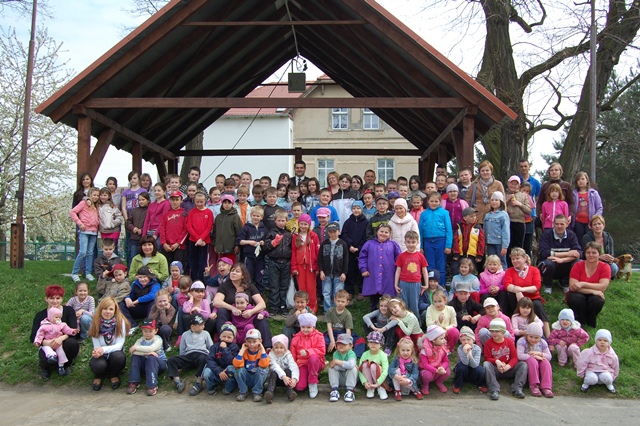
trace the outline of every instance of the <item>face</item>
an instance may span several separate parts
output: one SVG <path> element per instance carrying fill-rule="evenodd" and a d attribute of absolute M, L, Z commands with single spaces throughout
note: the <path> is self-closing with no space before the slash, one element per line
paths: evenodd
<path fill-rule="evenodd" d="M 189 287 L 187 286 L 185 287 L 180 287 L 179 289 L 180 293 L 186 296 L 187 294 L 188 296 L 189 291 Z"/>
<path fill-rule="evenodd" d="M 344 178 L 339 181 L 339 185 L 342 190 L 348 190 L 351 186 L 351 182 L 349 179 L 345 178 Z"/>
<path fill-rule="evenodd" d="M 167 310 L 170 305 L 170 301 L 168 296 L 164 295 L 157 297 L 155 303 L 158 308 L 162 310 Z"/>
<path fill-rule="evenodd" d="M 228 200 L 224 200 L 222 203 L 222 209 L 226 211 L 230 210 L 233 208 L 233 204 L 232 202 Z"/>
<path fill-rule="evenodd" d="M 443 175 L 438 175 L 436 178 L 436 187 L 439 189 L 443 189 L 446 185 L 446 177 Z"/>
<path fill-rule="evenodd" d="M 356 206 L 352 208 L 352 213 L 355 217 L 359 217 L 362 213 L 362 208 L 361 210 L 360 206 Z"/>
<path fill-rule="evenodd" d="M 234 174 L 230 177 L 234 180 L 235 184 L 235 187 L 238 187 L 240 183 L 240 176 Z"/>
<path fill-rule="evenodd" d="M 345 308 L 346 307 L 348 303 L 348 299 L 346 297 L 343 297 L 339 298 L 335 298 L 334 301 L 337 308 L 341 310 Z"/>
<path fill-rule="evenodd" d="M 200 210 L 203 210 L 205 207 L 205 197 L 203 196 L 196 196 L 194 200 L 195 207 Z"/>
<path fill-rule="evenodd" d="M 141 186 L 145 188 L 149 188 L 151 184 L 151 180 L 150 178 L 145 176 L 146 177 L 141 178 L 140 180 Z"/>
<path fill-rule="evenodd" d="M 475 212 L 464 217 L 465 222 L 469 224 L 475 224 L 477 220 L 477 216 Z"/>
<path fill-rule="evenodd" d="M 295 309 L 300 311 L 305 309 L 308 303 L 306 299 L 302 298 L 295 298 L 294 301 Z"/>
<path fill-rule="evenodd" d="M 527 317 L 529 316 L 531 312 L 531 308 L 530 307 L 526 307 L 522 306 L 519 308 L 519 312 L 522 317 Z"/>
<path fill-rule="evenodd" d="M 144 242 L 146 243 L 142 244 L 142 251 L 146 258 L 147 257 L 151 257 L 153 252 L 154 246 L 154 244 L 150 242 Z"/>
<path fill-rule="evenodd" d="M 338 342 L 336 345 L 336 347 L 339 353 L 344 354 L 345 354 L 351 349 L 351 345 Z"/>
<path fill-rule="evenodd" d="M 278 196 L 277 194 L 267 194 L 266 196 L 266 200 L 267 204 L 272 205 L 272 206 L 276 204 Z"/>
<path fill-rule="evenodd" d="M 198 182 L 199 178 L 200 178 L 200 174 L 198 171 L 194 170 L 190 170 L 188 174 L 188 177 L 191 182 Z"/>
<path fill-rule="evenodd" d="M 313 326 L 301 326 L 300 328 L 301 332 L 305 335 L 308 335 L 313 332 L 314 328 Z"/>
<path fill-rule="evenodd" d="M 464 170 L 459 173 L 459 178 L 460 182 L 466 185 L 470 182 L 471 178 L 471 174 L 470 171 L 466 170 Z"/>
<path fill-rule="evenodd" d="M 317 186 L 315 181 L 309 181 L 308 185 L 307 186 L 310 193 L 316 193 L 317 189 Z"/>
<path fill-rule="evenodd" d="M 388 228 L 384 227 L 380 227 L 379 229 L 378 227 L 377 236 L 379 241 L 382 242 L 383 242 L 389 239 L 390 237 L 390 231 Z"/>
<path fill-rule="evenodd" d="M 330 186 L 336 186 L 338 183 L 338 178 L 334 175 L 330 175 L 327 177 L 327 181 L 329 185 Z"/>
<path fill-rule="evenodd" d="M 150 202 L 147 198 L 141 197 L 139 197 L 138 200 L 138 205 L 141 207 L 147 207 Z"/>
<path fill-rule="evenodd" d="M 368 206 L 371 206 L 373 203 L 374 199 L 372 194 L 368 193 L 363 196 L 363 203 Z"/>
<path fill-rule="evenodd" d="M 487 264 L 487 270 L 488 270 L 492 273 L 496 273 L 498 270 L 500 266 L 500 264 L 496 262 L 491 262 Z"/>
<path fill-rule="evenodd" d="M 520 188 L 520 184 L 519 181 L 513 180 L 512 180 L 508 182 L 508 187 L 511 192 L 518 192 Z"/>
<path fill-rule="evenodd" d="M 449 199 L 449 200 L 453 201 L 457 200 L 459 192 L 460 191 L 454 190 L 452 190 L 447 192 Z"/>
<path fill-rule="evenodd" d="M 411 345 L 407 344 L 403 344 L 403 345 L 399 347 L 399 354 L 402 358 L 407 359 L 408 359 L 412 356 L 413 352 L 413 348 Z"/>
<path fill-rule="evenodd" d="M 309 194 L 307 185 L 301 183 L 300 182 L 299 187 L 301 194 L 305 195 Z"/>
<path fill-rule="evenodd" d="M 277 189 L 277 196 L 281 198 L 284 198 L 286 194 L 287 190 L 286 187 L 279 187 L 281 188 Z"/>
<path fill-rule="evenodd" d="M 103 203 L 107 203 L 110 198 L 109 194 L 105 193 L 100 193 L 99 198 L 100 202 Z"/>
<path fill-rule="evenodd" d="M 322 204 L 325 205 L 329 204 L 329 203 L 331 200 L 331 195 L 327 192 L 323 192 L 319 195 L 319 199 Z"/>
<path fill-rule="evenodd" d="M 406 210 L 403 206 L 397 205 L 399 206 L 394 206 L 394 210 L 396 214 L 399 218 L 403 218 L 406 214 Z"/>
<path fill-rule="evenodd" d="M 416 198 L 412 198 L 411 204 L 413 209 L 415 210 L 419 210 L 422 206 L 422 199 Z"/>
<path fill-rule="evenodd" d="M 401 199 L 402 198 L 406 198 L 409 192 L 408 187 L 404 185 L 401 185 L 398 190 Z"/>
<path fill-rule="evenodd" d="M 279 217 L 275 219 L 275 223 L 278 228 L 283 229 L 285 228 L 286 223 L 287 219 L 283 217 Z"/>
<path fill-rule="evenodd" d="M 460 264 L 459 268 L 460 274 L 465 275 L 467 275 L 470 271 L 469 266 L 466 264 Z"/>
<path fill-rule="evenodd" d="M 306 166 L 302 164 L 299 163 L 294 165 L 294 172 L 296 176 L 300 177 L 304 176 L 304 175 L 306 171 Z"/>
<path fill-rule="evenodd" d="M 197 191 L 197 187 L 195 186 L 191 185 L 187 187 L 187 196 L 192 199 L 193 199 L 196 194 Z"/>
<path fill-rule="evenodd" d="M 287 349 L 282 343 L 278 342 L 273 345 L 273 351 L 276 355 L 276 356 L 280 357 L 284 355 L 286 353 Z"/>
<path fill-rule="evenodd" d="M 289 196 L 290 200 L 295 201 L 300 197 L 300 195 L 299 191 L 294 190 L 290 190 L 292 191 L 289 191 Z"/>
<path fill-rule="evenodd" d="M 194 324 L 190 326 L 191 331 L 194 333 L 201 333 L 204 329 L 205 325 L 203 324 Z"/>
<path fill-rule="evenodd" d="M 555 165 L 550 168 L 549 169 L 549 175 L 551 179 L 556 180 L 560 179 L 562 174 L 561 170 L 559 166 L 558 166 Z"/>
<path fill-rule="evenodd" d="M 433 301 L 434 307 L 439 311 L 445 310 L 444 309 L 445 307 L 447 302 L 445 298 L 439 297 L 438 298 L 434 298 Z"/>
<path fill-rule="evenodd" d="M 120 283 L 123 282 L 126 277 L 125 271 L 119 270 L 115 270 L 117 271 L 113 271 L 113 276 L 116 281 L 116 282 Z"/>
<path fill-rule="evenodd" d="M 271 182 L 267 179 L 261 179 L 260 182 L 260 186 L 261 184 L 262 188 L 266 190 L 271 184 Z"/>
<path fill-rule="evenodd" d="M 306 222 L 299 222 L 298 225 L 300 233 L 305 234 L 309 231 L 310 225 Z M 294 215 L 295 217 L 295 214 Z"/>
<path fill-rule="evenodd" d="M 247 338 L 245 342 L 249 350 L 254 351 L 258 350 L 260 346 L 261 340 L 262 339 L 252 338 Z"/>
<path fill-rule="evenodd" d="M 598 220 L 594 220 L 590 226 L 590 228 L 596 233 L 602 233 L 605 227 L 604 223 L 601 222 L 603 221 Z"/>
<path fill-rule="evenodd" d="M 430 197 L 428 201 L 428 205 L 430 209 L 434 210 L 438 208 L 440 205 L 440 200 L 436 197 Z"/>
<path fill-rule="evenodd" d="M 170 273 L 172 278 L 174 279 L 178 279 L 180 276 L 180 269 L 176 266 L 172 266 L 170 269 Z"/>
<path fill-rule="evenodd" d="M 562 328 L 566 329 L 570 327 L 571 327 L 572 323 L 570 320 L 566 319 L 563 319 L 559 321 L 559 322 Z"/>
<path fill-rule="evenodd" d="M 76 295 L 80 300 L 84 300 L 89 294 L 89 290 L 87 285 L 81 285 L 77 287 L 76 291 Z"/>
<path fill-rule="evenodd" d="M 56 314 L 52 319 L 54 324 L 59 324 L 61 322 L 61 318 L 62 318 L 61 314 Z"/>
<path fill-rule="evenodd" d="M 554 190 L 550 192 L 550 196 L 552 200 L 557 200 L 559 197 L 559 192 Z"/>
<path fill-rule="evenodd" d="M 485 166 L 479 170 L 480 175 L 482 179 L 486 180 L 490 178 L 492 176 L 492 172 L 490 167 L 489 166 Z"/>
<path fill-rule="evenodd" d="M 490 330 L 491 336 L 494 341 L 499 342 L 503 341 L 504 337 L 504 333 L 502 331 Z"/>
<path fill-rule="evenodd" d="M 92 191 L 90 194 L 90 199 L 92 203 L 93 204 L 95 205 L 98 201 L 100 196 L 99 195 L 99 191 Z"/>
<path fill-rule="evenodd" d="M 433 339 L 432 344 L 435 346 L 442 346 L 446 344 L 446 341 L 445 334 L 443 334 L 439 336 L 434 340 Z"/>
<path fill-rule="evenodd" d="M 371 352 L 375 354 L 378 353 L 381 348 L 381 347 L 380 343 L 374 342 L 368 342 L 367 345 L 371 351 Z"/>
<path fill-rule="evenodd" d="M 433 279 L 429 279 L 428 283 L 429 289 L 433 291 L 434 290 L 438 287 L 439 283 L 439 281 Z"/>
<path fill-rule="evenodd" d="M 82 183 L 83 187 L 87 188 L 91 186 L 92 182 L 92 180 L 90 176 L 84 176 L 82 179 Z"/>
<path fill-rule="evenodd" d="M 470 296 L 470 293 L 465 291 L 456 291 L 455 294 L 458 300 L 463 304 L 467 302 Z"/>
<path fill-rule="evenodd" d="M 236 188 L 235 185 L 225 185 L 224 188 L 225 192 L 232 193 L 234 193 Z"/>
<path fill-rule="evenodd" d="M 248 303 L 247 302 L 244 298 L 236 298 L 235 301 L 235 307 L 242 311 L 246 309 Z"/>
<path fill-rule="evenodd" d="M 176 178 L 171 178 L 168 185 L 171 189 L 172 190 L 178 190 L 180 186 L 180 179 Z M 195 187 L 193 195 L 190 195 L 191 199 L 195 194 Z M 188 194 L 189 192 L 189 187 L 187 190 Z"/>
<path fill-rule="evenodd" d="M 373 171 L 369 171 L 364 173 L 364 179 L 365 183 L 374 183 L 375 181 L 375 174 Z"/>
<path fill-rule="evenodd" d="M 465 335 L 464 335 L 460 337 L 460 342 L 463 346 L 466 345 L 473 345 L 474 341 L 472 338 Z"/>
<path fill-rule="evenodd" d="M 609 349 L 610 345 L 609 341 L 607 339 L 603 338 L 598 338 L 596 341 L 596 345 L 598 349 L 602 352 L 606 352 Z"/>
<path fill-rule="evenodd" d="M 577 180 L 577 184 L 579 188 L 584 189 L 582 188 L 587 188 L 588 182 L 587 178 L 584 176 L 580 176 Z"/>
<path fill-rule="evenodd" d="M 418 240 L 414 239 L 405 239 L 405 245 L 407 249 L 407 251 L 412 252 L 414 252 L 416 249 L 418 245 Z"/>
<path fill-rule="evenodd" d="M 526 337 L 528 343 L 533 346 L 533 345 L 537 345 L 540 341 L 541 340 L 541 336 L 527 334 Z"/>
<path fill-rule="evenodd" d="M 172 209 L 175 210 L 179 209 L 182 203 L 182 201 L 180 197 L 170 197 L 170 204 Z"/>
<path fill-rule="evenodd" d="M 410 183 L 410 188 L 413 192 L 413 190 L 417 190 L 419 189 L 419 185 L 418 181 L 414 180 L 411 180 Z"/>
<path fill-rule="evenodd" d="M 384 300 L 386 301 L 380 301 L 379 304 L 379 309 L 382 314 L 387 315 L 389 311 L 389 308 L 388 301 Z"/>
<path fill-rule="evenodd" d="M 374 189 L 374 193 L 376 198 L 384 195 L 385 191 L 384 187 L 375 187 Z"/>
<path fill-rule="evenodd" d="M 229 344 L 233 342 L 234 338 L 234 336 L 232 332 L 228 331 L 225 331 L 221 333 L 219 337 L 221 341 L 226 343 Z"/>
<path fill-rule="evenodd" d="M 494 210 L 500 209 L 501 208 L 501 204 L 500 200 L 492 198 L 490 201 L 490 207 Z"/>
<path fill-rule="evenodd" d="M 425 184 L 425 193 L 429 194 L 430 193 L 435 192 L 437 191 L 437 187 L 435 183 L 431 182 L 429 182 Z"/>
<path fill-rule="evenodd" d="M 250 175 L 242 174 L 240 178 L 240 184 L 243 186 L 249 187 L 251 184 L 251 177 Z"/>
<path fill-rule="evenodd" d="M 512 264 L 516 269 L 521 269 L 525 266 L 526 262 L 524 257 L 519 255 L 514 255 L 512 256 L 511 257 Z"/>
<path fill-rule="evenodd" d="M 519 162 L 519 170 L 521 175 L 524 176 L 529 176 L 530 166 L 527 160 L 523 162 Z"/>
<path fill-rule="evenodd" d="M 396 303 L 389 305 L 389 309 L 392 315 L 395 316 L 400 316 L 403 312 L 403 310 L 400 304 Z"/>
<path fill-rule="evenodd" d="M 556 218 L 553 223 L 554 227 L 555 230 L 558 235 L 563 235 L 567 227 L 567 223 L 566 219 Z"/>
<path fill-rule="evenodd" d="M 598 261 L 600 253 L 596 249 L 591 247 L 592 248 L 588 248 L 585 252 L 585 258 L 588 262 L 592 263 L 596 263 Z"/>
<path fill-rule="evenodd" d="M 114 303 L 110 303 L 112 304 L 105 305 L 103 309 L 102 310 L 101 315 L 102 319 L 107 320 L 109 320 L 114 317 L 116 308 Z"/>
<path fill-rule="evenodd" d="M 219 176 L 221 177 L 215 177 L 215 183 L 216 187 L 222 190 L 224 187 L 224 177 Z"/>
<path fill-rule="evenodd" d="M 219 263 L 218 261 L 217 267 L 219 274 L 225 276 L 230 273 L 231 267 L 228 263 L 220 261 Z M 237 271 L 238 269 L 241 273 L 241 269 L 237 268 Z"/>
<path fill-rule="evenodd" d="M 252 212 L 250 216 L 253 224 L 258 224 L 262 219 L 262 214 L 261 214 L 257 212 Z"/>
<path fill-rule="evenodd" d="M 242 280 L 243 276 L 242 270 L 238 267 L 233 269 L 232 269 L 229 274 L 230 274 L 230 279 L 235 282 Z"/>
<path fill-rule="evenodd" d="M 356 191 L 360 189 L 361 186 L 359 180 L 357 179 L 352 179 L 351 184 L 351 188 Z"/>
<path fill-rule="evenodd" d="M 397 191 L 397 183 L 388 183 L 387 186 L 387 193 L 393 191 Z"/>
<path fill-rule="evenodd" d="M 150 278 L 146 275 L 137 275 L 137 277 L 136 277 L 140 284 L 144 287 L 149 284 L 150 280 Z"/>
<path fill-rule="evenodd" d="M 146 341 L 147 340 L 151 340 L 156 334 L 156 330 L 152 328 L 142 328 L 142 333 Z"/>
<path fill-rule="evenodd" d="M 154 197 L 155 195 L 156 200 L 160 200 L 164 198 L 165 194 L 165 191 L 159 186 L 155 186 L 153 189 Z"/>
<path fill-rule="evenodd" d="M 102 249 L 104 256 L 108 258 L 111 258 L 115 249 L 115 246 L 103 246 Z"/>
<path fill-rule="evenodd" d="M 323 227 L 325 227 L 328 225 L 329 221 L 329 217 L 327 216 L 317 216 L 319 224 Z"/>
<path fill-rule="evenodd" d="M 287 186 L 289 185 L 290 181 L 288 176 L 283 176 L 279 178 L 278 184 L 283 184 Z"/>
<path fill-rule="evenodd" d="M 499 310 L 497 306 L 493 305 L 489 305 L 485 307 L 485 313 L 491 317 L 494 318 L 498 316 Z"/>
<path fill-rule="evenodd" d="M 63 297 L 58 295 L 56 295 L 49 297 L 45 297 L 45 300 L 48 306 L 48 308 L 58 308 L 60 307 L 62 303 Z"/>
<path fill-rule="evenodd" d="M 131 186 L 138 186 L 140 182 L 140 179 L 138 175 L 136 174 L 134 174 L 129 181 Z"/>
<path fill-rule="evenodd" d="M 257 203 L 255 204 L 259 204 L 262 202 L 263 198 L 263 193 L 261 192 L 253 192 L 254 200 Z"/>

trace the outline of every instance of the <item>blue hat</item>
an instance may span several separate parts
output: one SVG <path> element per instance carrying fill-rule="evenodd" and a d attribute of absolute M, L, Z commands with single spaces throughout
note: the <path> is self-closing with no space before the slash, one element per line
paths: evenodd
<path fill-rule="evenodd" d="M 568 320 L 572 322 L 572 324 L 575 320 L 574 312 L 570 308 L 566 308 L 561 310 L 558 316 L 558 320 Z"/>
<path fill-rule="evenodd" d="M 398 192 L 396 191 L 390 191 L 388 194 L 388 199 L 392 199 L 392 198 L 396 199 L 400 197 Z"/>
<path fill-rule="evenodd" d="M 596 342 L 599 338 L 603 338 L 607 340 L 608 340 L 609 344 L 613 343 L 612 342 L 612 336 L 610 331 L 605 329 L 601 329 L 596 332 L 595 338 Z"/>
<path fill-rule="evenodd" d="M 181 262 L 179 261 L 172 261 L 169 268 L 170 269 L 175 266 L 179 268 L 180 274 L 183 274 L 183 266 Z"/>
<path fill-rule="evenodd" d="M 429 280 L 434 280 L 439 282 L 440 280 L 440 272 L 437 270 L 430 270 L 432 271 L 428 271 L 428 274 Z"/>
<path fill-rule="evenodd" d="M 354 200 L 356 201 L 353 201 L 351 208 L 356 207 L 356 206 L 362 208 L 360 209 L 364 209 L 364 205 L 362 201 L 358 200 Z"/>

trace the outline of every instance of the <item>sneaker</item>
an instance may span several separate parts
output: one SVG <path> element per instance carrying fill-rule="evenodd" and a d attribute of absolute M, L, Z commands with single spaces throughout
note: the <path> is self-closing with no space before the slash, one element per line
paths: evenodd
<path fill-rule="evenodd" d="M 544 293 L 547 294 L 552 294 L 552 288 L 546 287 L 544 289 Z"/>
<path fill-rule="evenodd" d="M 288 389 L 287 392 L 287 396 L 289 400 L 291 402 L 295 400 L 297 396 L 297 393 L 292 389 Z"/>
<path fill-rule="evenodd" d="M 494 391 L 489 393 L 489 396 L 491 400 L 495 401 L 499 399 L 499 395 L 500 395 L 498 391 Z"/>
<path fill-rule="evenodd" d="M 318 393 L 318 385 L 316 384 L 309 384 L 308 389 L 309 387 L 309 397 L 312 398 L 312 399 L 317 397 Z"/>
<path fill-rule="evenodd" d="M 58 363 L 58 359 L 56 355 L 51 355 L 47 357 L 47 363 L 51 365 L 57 365 Z"/>
<path fill-rule="evenodd" d="M 414 392 L 414 394 L 417 400 L 422 400 L 424 397 L 422 392 L 418 391 Z"/>
<path fill-rule="evenodd" d="M 199 382 L 195 382 L 197 383 L 194 383 L 189 393 L 190 396 L 195 396 L 199 394 L 202 390 L 202 384 Z"/>
<path fill-rule="evenodd" d="M 544 397 L 549 398 L 553 398 L 554 396 L 554 394 L 551 389 L 542 389 L 542 393 Z"/>
<path fill-rule="evenodd" d="M 253 397 L 253 401 L 256 402 L 261 402 L 263 401 L 263 397 L 262 394 L 254 394 Z"/>
<path fill-rule="evenodd" d="M 512 395 L 517 398 L 520 399 L 526 398 L 525 397 L 525 396 L 521 389 L 517 389 L 513 391 L 512 390 Z"/>
<path fill-rule="evenodd" d="M 178 393 L 182 393 L 184 390 L 186 386 L 186 381 L 184 380 L 180 380 L 175 382 L 176 390 L 177 388 Z"/>
<path fill-rule="evenodd" d="M 459 394 L 461 390 L 461 388 L 454 386 L 453 389 L 453 393 L 455 394 Z"/>
<path fill-rule="evenodd" d="M 210 395 L 216 395 L 218 392 L 218 387 L 216 386 L 210 389 L 207 389 L 207 393 Z"/>
<path fill-rule="evenodd" d="M 59 376 L 67 376 L 68 374 L 68 373 L 64 366 L 59 366 L 58 368 L 58 372 Z"/>
<path fill-rule="evenodd" d="M 385 400 L 388 399 L 388 394 L 386 390 L 383 387 L 379 387 L 378 390 L 379 397 L 381 400 Z"/>
<path fill-rule="evenodd" d="M 443 393 L 447 393 L 448 391 L 447 387 L 443 384 L 437 384 L 437 386 L 440 392 Z"/>
<path fill-rule="evenodd" d="M 395 394 L 395 400 L 398 401 L 402 401 L 402 395 L 401 391 L 397 391 L 396 389 Z"/>
<path fill-rule="evenodd" d="M 581 392 L 586 393 L 588 391 L 589 387 L 589 385 L 587 385 L 583 384 L 581 387 Z"/>
<path fill-rule="evenodd" d="M 128 333 L 128 336 L 131 336 L 135 334 L 138 329 L 138 326 L 133 326 L 135 327 L 131 327 Z"/>
<path fill-rule="evenodd" d="M 270 390 L 266 391 L 264 395 L 264 399 L 267 404 L 271 404 L 273 399 L 274 395 L 273 391 L 268 391 Z"/>
<path fill-rule="evenodd" d="M 86 276 L 86 280 L 91 281 L 95 281 L 95 277 L 91 274 L 87 274 Z"/>
<path fill-rule="evenodd" d="M 129 383 L 128 388 L 127 386 L 126 392 L 128 395 L 132 395 L 135 394 L 139 386 L 139 383 Z"/>
<path fill-rule="evenodd" d="M 340 399 L 340 395 L 338 390 L 332 390 L 330 394 L 329 402 L 336 402 Z"/>
<path fill-rule="evenodd" d="M 477 388 L 482 392 L 480 393 L 486 393 L 488 392 L 488 388 L 485 386 L 481 386 Z"/>
<path fill-rule="evenodd" d="M 421 392 L 424 395 L 429 395 L 430 393 L 430 389 L 428 385 L 422 387 Z"/>
<path fill-rule="evenodd" d="M 47 380 L 50 379 L 51 375 L 51 371 L 48 369 L 43 369 L 40 369 L 40 376 L 43 380 Z"/>
<path fill-rule="evenodd" d="M 562 287 L 563 292 L 566 294 L 569 292 L 569 288 L 567 285 L 566 287 Z"/>
<path fill-rule="evenodd" d="M 157 387 L 147 388 L 147 396 L 155 396 L 157 393 Z"/>
<path fill-rule="evenodd" d="M 224 388 L 222 392 L 223 394 L 223 395 L 227 396 L 231 394 L 233 392 L 231 391 L 230 391 L 225 388 Z"/>
<path fill-rule="evenodd" d="M 71 274 L 71 278 L 74 283 L 77 283 L 81 281 L 80 276 L 77 274 Z"/>
<path fill-rule="evenodd" d="M 164 349 L 164 352 L 167 353 L 171 352 L 172 348 L 170 345 L 168 348 Z"/>
<path fill-rule="evenodd" d="M 538 386 L 530 386 L 530 392 L 533 397 L 541 397 L 542 395 L 542 394 Z"/>
<path fill-rule="evenodd" d="M 375 390 L 371 388 L 372 389 L 368 389 L 366 393 L 366 397 L 370 399 L 375 397 Z"/>
<path fill-rule="evenodd" d="M 247 394 L 245 393 L 239 393 L 236 398 L 236 400 L 240 402 L 245 401 Z"/>
<path fill-rule="evenodd" d="M 613 385 L 609 385 L 608 387 L 607 385 L 607 389 L 609 390 L 609 392 L 615 395 L 616 394 L 616 390 L 614 386 Z"/>
<path fill-rule="evenodd" d="M 348 403 L 351 402 L 352 402 L 355 400 L 355 396 L 352 390 L 347 390 L 347 391 L 344 396 L 344 401 Z"/>

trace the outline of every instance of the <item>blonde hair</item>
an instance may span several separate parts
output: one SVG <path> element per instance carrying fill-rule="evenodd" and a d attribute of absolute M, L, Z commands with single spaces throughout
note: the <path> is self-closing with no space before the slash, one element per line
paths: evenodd
<path fill-rule="evenodd" d="M 406 345 L 410 347 L 411 349 L 411 357 L 412 362 L 417 363 L 418 359 L 416 353 L 415 346 L 411 338 L 405 336 L 400 339 L 399 340 L 396 346 L 395 352 L 394 356 L 400 357 L 400 351 L 401 347 Z"/>
<path fill-rule="evenodd" d="M 529 256 L 524 249 L 523 249 L 519 247 L 516 247 L 511 250 L 510 257 L 511 258 L 518 256 L 520 256 L 524 258 L 527 265 L 531 265 L 531 260 Z"/>
<path fill-rule="evenodd" d="M 168 289 L 161 289 L 156 293 L 155 300 L 158 300 L 159 297 L 166 296 L 171 302 L 171 296 Z"/>
<path fill-rule="evenodd" d="M 403 300 L 395 298 L 391 298 L 388 303 L 388 304 L 391 309 L 391 306 L 395 305 L 399 305 L 403 311 L 407 311 L 406 305 Z"/>
<path fill-rule="evenodd" d="M 493 263 L 501 265 L 501 261 L 499 257 L 496 255 L 488 255 L 485 261 L 484 267 L 486 270 L 488 265 Z"/>
<path fill-rule="evenodd" d="M 447 302 L 448 298 L 446 292 L 441 289 L 437 289 L 433 292 L 432 299 L 432 300 L 436 300 L 434 299 L 439 298 L 444 299 L 445 303 Z"/>
<path fill-rule="evenodd" d="M 115 337 L 126 336 L 131 328 L 129 321 L 125 318 L 114 298 L 110 297 L 105 297 L 99 304 L 93 316 L 92 322 L 88 333 L 90 337 L 96 338 L 100 338 L 100 326 L 102 318 L 102 311 L 111 304 L 113 304 L 115 309 L 114 315 L 116 327 L 115 328 Z M 124 325 L 125 330 L 122 329 L 122 325 Z"/>

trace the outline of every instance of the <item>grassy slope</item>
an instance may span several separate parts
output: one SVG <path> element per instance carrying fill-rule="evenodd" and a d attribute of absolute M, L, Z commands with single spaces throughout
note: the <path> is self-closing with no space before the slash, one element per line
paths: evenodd
<path fill-rule="evenodd" d="M 74 287 L 70 278 L 60 275 L 71 271 L 72 262 L 26 262 L 24 270 L 11 270 L 7 262 L 0 262 L 0 286 L 2 293 L 0 300 L 0 309 L 2 316 L 0 323 L 0 381 L 8 384 L 29 383 L 42 384 L 38 372 L 35 347 L 28 341 L 34 313 L 44 307 L 44 287 L 54 283 L 62 285 L 71 295 Z M 621 372 L 615 383 L 620 396 L 636 398 L 640 397 L 640 353 L 637 349 L 640 334 L 637 313 L 640 309 L 640 277 L 636 274 L 630 284 L 614 280 L 606 293 L 607 301 L 598 321 L 599 326 L 608 328 L 613 334 L 613 345 L 621 361 Z M 88 365 L 92 344 L 83 344 L 72 375 L 62 380 L 55 375 L 50 382 L 53 386 L 69 385 L 78 386 L 88 386 L 92 378 Z M 559 368 L 554 358 L 552 362 L 554 369 L 554 391 L 558 394 L 579 394 L 579 380 L 572 368 Z M 356 333 L 363 335 L 361 318 L 368 310 L 369 303 L 366 299 L 350 308 L 354 318 Z M 556 290 L 546 303 L 550 318 L 556 318 L 558 311 L 564 307 L 561 291 Z M 269 320 L 273 333 L 278 334 L 281 323 Z M 601 396 L 609 395 L 604 389 L 594 389 L 589 393 Z M 592 338 L 588 345 L 592 345 L 596 329 L 586 328 Z M 127 338 L 127 345 L 134 343 L 135 337 Z M 166 379 L 161 379 L 161 386 L 168 384 Z M 318 329 L 325 331 L 324 325 L 320 324 Z M 472 392 L 468 386 L 462 392 Z M 326 383 L 326 372 L 322 376 Z"/>

